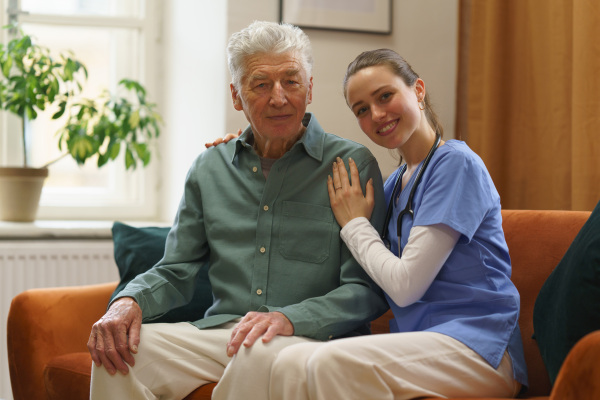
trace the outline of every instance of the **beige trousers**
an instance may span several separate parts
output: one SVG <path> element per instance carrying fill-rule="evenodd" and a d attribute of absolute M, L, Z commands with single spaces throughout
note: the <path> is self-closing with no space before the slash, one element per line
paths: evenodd
<path fill-rule="evenodd" d="M 295 345 L 281 351 L 272 367 L 270 398 L 287 400 L 384 399 L 412 399 L 422 397 L 514 397 L 520 389 L 520 384 L 514 381 L 511 360 L 506 352 L 497 370 L 493 368 L 475 352 L 460 342 L 448 336 L 430 332 L 416 332 L 366 336 L 336 340 L 324 343 L 317 342 Z"/>
<path fill-rule="evenodd" d="M 182 399 L 197 387 L 209 382 L 218 382 L 213 393 L 213 399 L 268 399 L 269 383 L 272 363 L 281 349 L 294 344 L 312 342 L 309 338 L 291 336 L 277 336 L 270 342 L 264 345 L 260 339 L 250 348 L 242 347 L 236 356 L 229 358 L 226 354 L 226 344 L 230 338 L 235 323 L 228 323 L 215 328 L 200 330 L 188 323 L 174 324 L 144 324 L 140 333 L 140 344 L 135 359 L 135 365 L 126 376 L 118 372 L 112 376 L 107 373 L 105 368 L 92 365 L 91 400 Z"/>

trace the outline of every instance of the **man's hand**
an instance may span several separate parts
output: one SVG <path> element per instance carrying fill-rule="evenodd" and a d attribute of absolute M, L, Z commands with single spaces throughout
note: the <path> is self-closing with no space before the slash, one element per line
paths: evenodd
<path fill-rule="evenodd" d="M 242 344 L 246 347 L 251 347 L 258 338 L 262 336 L 262 342 L 267 343 L 273 339 L 276 335 L 287 336 L 292 336 L 294 332 L 293 326 L 289 320 L 284 314 L 277 312 L 264 313 L 262 312 L 248 312 L 235 327 L 232 333 L 230 340 L 227 345 L 227 355 L 230 357 L 237 353 Z"/>
<path fill-rule="evenodd" d="M 87 347 L 96 366 L 104 365 L 109 374 L 114 375 L 117 370 L 126 375 L 129 371 L 127 364 L 133 366 L 135 362 L 132 353 L 136 354 L 140 340 L 140 333 L 142 318 L 142 313 L 141 309 L 135 300 L 129 297 L 124 297 L 115 301 L 103 317 L 93 325 Z"/>

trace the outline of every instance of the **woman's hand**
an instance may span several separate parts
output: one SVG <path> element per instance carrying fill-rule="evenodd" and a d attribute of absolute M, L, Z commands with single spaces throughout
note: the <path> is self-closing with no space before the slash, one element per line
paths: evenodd
<path fill-rule="evenodd" d="M 210 143 L 205 143 L 205 146 L 207 149 L 211 147 L 216 146 L 222 143 L 227 143 L 231 140 L 236 138 L 240 136 L 242 132 L 242 129 L 239 129 L 237 133 L 237 134 L 228 133 L 225 137 L 216 139 L 214 142 Z"/>
<path fill-rule="evenodd" d="M 358 217 L 365 217 L 369 220 L 374 207 L 374 192 L 372 178 L 367 182 L 366 189 L 366 197 L 362 192 L 358 170 L 354 161 L 350 157 L 349 162 L 350 173 L 352 184 L 350 184 L 347 171 L 343 161 L 338 157 L 336 162 L 333 163 L 333 178 L 328 175 L 328 190 L 330 199 L 330 203 L 336 219 L 338 223 L 342 228 L 351 220 Z"/>

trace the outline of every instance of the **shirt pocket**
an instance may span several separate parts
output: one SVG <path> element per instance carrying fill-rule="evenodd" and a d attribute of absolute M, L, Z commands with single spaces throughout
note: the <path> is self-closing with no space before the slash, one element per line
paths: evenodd
<path fill-rule="evenodd" d="M 331 244 L 331 240 L 333 233 L 333 215 L 330 208 L 318 205 L 288 201 L 283 201 L 283 217 L 281 221 L 280 231 L 281 255 L 285 258 L 311 263 L 321 263 L 329 257 Z"/>

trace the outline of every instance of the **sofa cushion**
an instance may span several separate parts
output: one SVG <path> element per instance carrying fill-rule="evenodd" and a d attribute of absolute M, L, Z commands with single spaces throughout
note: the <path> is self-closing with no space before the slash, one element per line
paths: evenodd
<path fill-rule="evenodd" d="M 112 229 L 114 248 L 114 258 L 119 270 L 120 282 L 111 296 L 110 301 L 135 277 L 151 268 L 164 256 L 166 238 L 171 228 L 165 227 L 144 227 L 138 228 L 119 222 L 114 222 Z M 208 278 L 208 263 L 202 267 L 197 277 L 196 288 L 192 300 L 186 305 L 174 309 L 156 319 L 149 322 L 165 322 L 194 321 L 202 318 L 205 312 L 213 301 L 211 287 Z"/>
<path fill-rule="evenodd" d="M 64 355 L 53 358 L 46 366 L 44 370 L 44 382 L 46 391 L 47 399 L 52 400 L 77 399 L 82 399 L 89 398 L 92 359 L 88 352 L 79 352 Z"/>
<path fill-rule="evenodd" d="M 577 235 L 564 256 L 550 275 L 542 287 L 535 302 L 533 318 L 535 337 L 551 381 L 553 384 L 567 354 L 577 341 L 590 332 L 600 329 L 600 201 Z"/>

